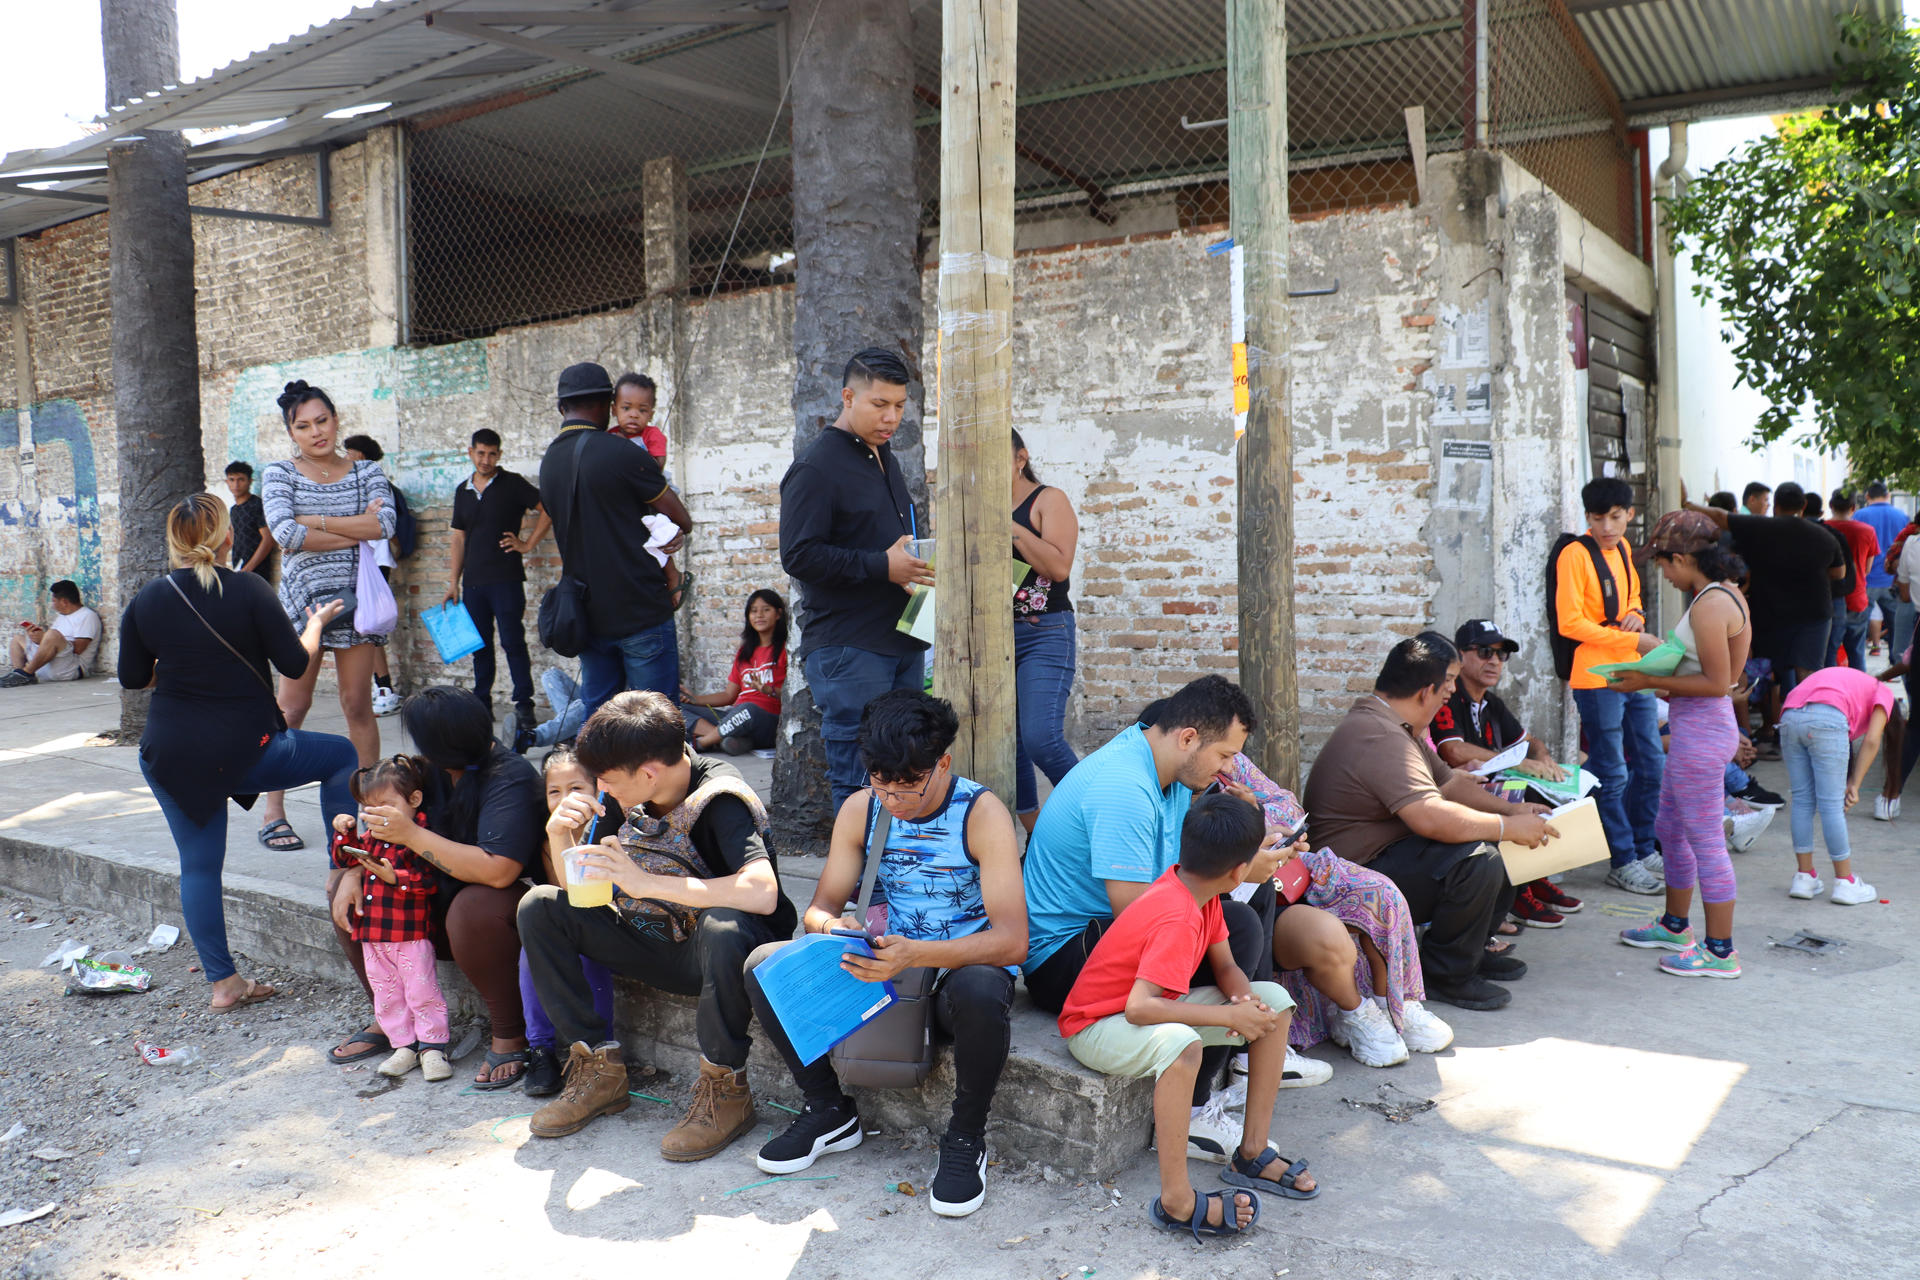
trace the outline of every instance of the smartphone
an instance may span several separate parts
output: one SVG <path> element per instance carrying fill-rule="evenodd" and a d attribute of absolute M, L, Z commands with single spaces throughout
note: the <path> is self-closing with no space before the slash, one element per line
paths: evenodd
<path fill-rule="evenodd" d="M 1301 822 L 1292 828 L 1281 833 L 1280 842 L 1282 846 L 1289 846 L 1296 842 L 1307 829 L 1309 823 L 1309 819 L 1303 818 Z"/>
<path fill-rule="evenodd" d="M 867 954 L 871 956 L 875 943 L 875 938 L 864 930 L 851 930 L 839 928 L 833 928 L 828 931 L 831 936 L 862 942 L 867 947 Z"/>
<path fill-rule="evenodd" d="M 370 851 L 349 845 L 341 845 L 341 851 L 360 859 L 370 859 L 372 856 Z"/>

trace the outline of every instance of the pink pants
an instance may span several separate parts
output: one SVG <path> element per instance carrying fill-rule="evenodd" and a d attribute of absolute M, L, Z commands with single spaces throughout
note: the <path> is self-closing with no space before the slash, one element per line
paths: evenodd
<path fill-rule="evenodd" d="M 395 1049 L 412 1046 L 445 1048 L 450 1041 L 449 1018 L 445 1000 L 437 985 L 434 948 L 430 940 L 422 939 L 403 942 L 362 942 L 367 978 L 372 991 L 375 1016 L 379 1026 Z"/>

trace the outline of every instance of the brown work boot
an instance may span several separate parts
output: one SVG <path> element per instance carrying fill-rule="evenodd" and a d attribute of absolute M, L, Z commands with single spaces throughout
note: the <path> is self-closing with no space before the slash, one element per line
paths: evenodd
<path fill-rule="evenodd" d="M 530 1119 L 530 1131 L 535 1136 L 549 1138 L 574 1134 L 598 1116 L 625 1111 L 630 1104 L 626 1071 L 621 1050 L 616 1044 L 592 1051 L 583 1042 L 575 1042 L 570 1049 L 565 1071 L 565 1083 L 561 1093 L 536 1111 Z"/>
<path fill-rule="evenodd" d="M 703 1059 L 688 1111 L 683 1120 L 662 1139 L 661 1154 L 669 1161 L 687 1162 L 705 1159 L 718 1153 L 754 1125 L 755 1111 L 744 1070 L 735 1071 Z"/>

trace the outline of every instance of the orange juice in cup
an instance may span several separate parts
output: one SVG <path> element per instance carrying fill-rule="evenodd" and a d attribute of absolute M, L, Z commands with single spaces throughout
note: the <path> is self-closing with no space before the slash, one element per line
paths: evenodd
<path fill-rule="evenodd" d="M 597 869 L 587 867 L 584 863 L 585 855 L 596 851 L 597 846 L 587 845 L 567 849 L 563 856 L 567 897 L 572 906 L 582 908 L 611 906 L 613 890 L 613 880 L 603 877 Z"/>

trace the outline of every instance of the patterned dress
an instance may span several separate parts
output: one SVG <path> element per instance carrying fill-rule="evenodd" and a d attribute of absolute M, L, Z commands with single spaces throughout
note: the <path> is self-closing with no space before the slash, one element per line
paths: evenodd
<path fill-rule="evenodd" d="M 1386 962 L 1388 990 L 1374 991 L 1371 967 L 1363 951 L 1356 959 L 1355 977 L 1361 996 L 1384 995 L 1396 1029 L 1400 1026 L 1404 1001 L 1424 1001 L 1424 984 L 1411 912 L 1400 890 L 1384 876 L 1338 857 L 1330 849 L 1317 849 L 1300 856 L 1313 878 L 1301 901 L 1328 911 L 1349 928 L 1369 936 Z M 1308 1048 L 1328 1038 L 1328 1026 L 1336 1006 L 1297 971 L 1283 971 L 1278 978 L 1296 1003 L 1288 1040 L 1295 1048 Z M 1258 794 L 1275 797 L 1263 806 L 1266 826 L 1292 828 L 1306 815 L 1294 795 L 1278 787 L 1243 754 L 1236 754 L 1230 772 L 1234 780 Z"/>
<path fill-rule="evenodd" d="M 354 461 L 347 475 L 333 484 L 322 485 L 304 476 L 290 459 L 268 464 L 263 471 L 261 497 L 268 525 L 283 553 L 279 600 L 296 629 L 304 626 L 306 611 L 311 604 L 357 588 L 359 557 L 358 546 L 326 551 L 303 550 L 309 529 L 297 522 L 300 516 L 350 517 L 364 514 L 371 499 L 382 499 L 379 517 L 382 538 L 392 537 L 398 520 L 393 497 L 382 468 L 376 462 Z M 347 612 L 327 627 L 322 636 L 323 648 L 341 649 L 363 644 L 385 645 L 386 638 L 355 632 L 352 614 Z"/>

